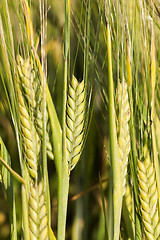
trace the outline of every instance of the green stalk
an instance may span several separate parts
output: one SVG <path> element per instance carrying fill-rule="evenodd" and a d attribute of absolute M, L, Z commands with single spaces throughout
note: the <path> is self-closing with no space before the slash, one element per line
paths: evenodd
<path fill-rule="evenodd" d="M 58 220 L 57 239 L 60 240 L 65 240 L 66 221 L 67 211 L 68 200 L 69 184 L 69 180 L 68 165 L 66 147 L 66 111 L 67 91 L 67 84 L 69 80 L 70 54 L 69 55 L 70 45 L 70 0 L 65 0 L 65 39 L 64 60 L 64 78 L 63 99 L 63 107 L 62 128 L 62 164 L 58 177 Z"/>
<path fill-rule="evenodd" d="M 10 216 L 10 218 L 13 218 L 13 224 L 11 224 L 11 240 L 17 240 L 17 229 L 16 214 L 16 209 L 15 202 L 15 198 L 13 195 L 12 204 L 13 206 L 12 213 L 9 214 L 13 216 Z M 14 194 L 14 188 L 13 188 L 11 193 Z"/>
<path fill-rule="evenodd" d="M 43 130 L 42 149 L 43 169 L 44 186 L 45 192 L 47 209 L 48 223 L 48 234 L 49 232 L 49 228 L 51 224 L 50 223 L 51 219 L 50 194 L 49 187 L 48 174 L 47 163 L 46 144 L 46 87 L 47 71 L 47 67 L 46 69 L 47 63 L 47 58 L 44 47 L 46 42 L 47 28 L 47 0 L 44 3 L 44 0 L 42 1 L 40 1 L 40 14 L 42 30 L 41 39 L 41 51 L 42 71 L 42 75 L 41 73 L 42 79 L 42 90 L 43 94 L 42 105 L 43 127 L 42 132 Z M 45 16 L 46 13 L 46 18 Z"/>
<path fill-rule="evenodd" d="M 25 183 L 24 179 L 11 168 L 3 159 L 3 158 L 0 157 L 0 161 L 12 175 L 16 180 L 22 184 L 26 185 L 25 184 Z"/>
<path fill-rule="evenodd" d="M 156 75 L 156 59 L 155 44 L 153 28 L 152 26 L 152 34 L 151 51 L 151 81 L 152 95 L 151 112 L 151 121 L 154 122 L 155 102 L 155 93 Z M 159 164 L 157 147 L 156 142 L 155 131 L 154 127 L 154 123 L 151 126 L 152 139 L 153 153 L 153 159 L 156 173 L 156 177 L 158 193 L 159 209 L 160 212 L 160 168 Z"/>
<path fill-rule="evenodd" d="M 121 215 L 122 203 L 122 193 L 121 168 L 121 164 L 119 154 L 117 139 L 116 125 L 115 120 L 114 96 L 113 78 L 112 67 L 112 62 L 111 43 L 110 32 L 109 28 L 109 24 L 107 24 L 107 40 L 108 60 L 108 70 L 109 90 L 109 125 L 110 145 L 110 152 L 111 166 L 112 174 L 113 194 L 113 223 L 112 221 L 113 227 L 113 238 L 111 239 L 118 240 L 119 240 L 120 226 Z"/>
<path fill-rule="evenodd" d="M 117 4 L 116 2 L 117 6 L 117 39 L 116 43 L 117 51 L 117 80 L 119 80 L 119 0 L 117 0 Z"/>
<path fill-rule="evenodd" d="M 63 170 L 69 167 L 65 165 L 67 164 L 63 161 L 62 164 L 62 169 L 61 176 L 58 176 L 58 223 L 57 236 L 57 240 L 65 240 L 66 223 L 67 209 L 68 201 L 69 183 L 69 176 L 68 172 L 66 172 Z"/>
<path fill-rule="evenodd" d="M 24 185 L 22 185 L 22 203 L 23 215 L 22 213 L 23 219 L 23 228 L 24 240 L 30 240 L 29 226 L 28 217 L 28 203 L 26 189 Z"/>
<path fill-rule="evenodd" d="M 120 71 L 121 78 L 122 83 L 124 79 L 124 28 L 125 24 L 122 25 L 121 36 L 121 73 Z M 122 11 L 121 9 L 122 13 L 122 21 L 125 21 L 124 14 L 124 0 L 121 0 L 121 5 Z M 117 80 L 119 80 L 118 78 Z"/>
<path fill-rule="evenodd" d="M 16 214 L 15 201 L 15 197 L 13 183 L 13 179 L 11 174 L 9 170 L 8 172 L 8 168 L 11 169 L 11 160 L 7 150 L 4 144 L 2 139 L 0 137 L 0 158 L 2 161 L 4 166 L 1 167 L 1 172 L 2 182 L 3 182 L 7 197 L 8 206 L 10 223 L 10 230 L 11 240 L 17 240 L 17 229 Z"/>
<path fill-rule="evenodd" d="M 52 135 L 52 139 L 54 151 L 54 157 L 55 165 L 58 176 L 59 176 L 61 171 L 62 166 L 62 132 L 61 128 L 56 111 L 54 106 L 50 92 L 47 83 L 46 86 L 46 98 L 49 115 L 51 124 Z"/>
<path fill-rule="evenodd" d="M 9 13 L 8 5 L 7 0 L 5 0 L 5 8 L 7 20 L 6 22 L 7 24 L 7 36 L 9 36 L 10 44 L 12 52 L 12 57 L 16 56 L 15 55 L 14 48 L 14 43 L 12 29 L 11 21 Z"/>
<path fill-rule="evenodd" d="M 130 124 L 129 122 L 130 128 L 131 146 L 133 158 L 131 158 L 130 165 L 131 173 L 133 181 L 134 190 L 135 202 L 136 200 L 135 204 L 138 208 L 137 207 L 138 211 L 140 206 L 138 195 L 138 194 L 137 175 L 136 168 L 137 170 L 137 155 L 136 140 L 135 127 L 133 112 L 133 105 L 132 86 L 132 79 L 131 66 L 130 62 L 129 47 L 127 43 L 127 63 L 126 61 L 127 71 L 128 89 L 129 98 L 130 110 Z M 139 217 L 136 210 L 135 215 L 136 213 L 135 220 L 135 233 L 136 239 L 139 239 L 139 236 L 142 236 L 140 223 L 139 221 Z"/>
<path fill-rule="evenodd" d="M 63 228 L 64 221 L 62 220 L 64 219 L 63 214 L 66 208 L 66 206 L 63 206 L 63 192 L 65 189 L 63 189 L 62 169 L 62 132 L 57 115 L 55 109 L 49 90 L 47 85 L 46 84 L 47 102 L 48 110 L 50 118 L 52 134 L 52 138 L 54 153 L 54 157 L 56 169 L 58 177 L 58 222 L 57 239 L 61 239 L 62 235 L 64 240 L 65 228 Z M 68 199 L 68 194 L 66 194 L 67 196 Z M 63 232 L 60 231 L 63 229 Z M 66 189 L 68 189 L 68 185 L 67 187 Z"/>
<path fill-rule="evenodd" d="M 152 134 L 152 141 L 153 149 L 154 163 L 156 174 L 157 187 L 158 191 L 158 195 L 159 209 L 159 213 L 160 211 L 160 169 L 158 157 L 157 152 L 158 154 L 156 142 L 155 131 L 153 123 L 152 125 L 152 130 L 151 128 Z"/>
<path fill-rule="evenodd" d="M 88 79 L 88 75 L 89 59 L 89 51 L 90 35 L 90 27 L 91 9 L 91 5 L 90 0 L 88 0 L 88 5 L 86 3 L 86 6 L 88 6 L 88 10 L 86 8 L 86 12 L 88 13 L 86 20 L 85 27 L 85 38 L 86 40 L 84 44 L 85 44 L 84 49 L 84 74 L 83 78 L 85 81 L 85 86 L 87 86 Z M 87 87 L 85 87 L 85 91 L 87 91 Z M 87 94 L 86 92 L 85 94 Z"/>
<path fill-rule="evenodd" d="M 9 62 L 7 48 L 4 35 L 2 20 L 0 14 L 0 42 L 1 58 L 3 63 L 5 74 L 6 80 L 6 84 L 4 81 L 4 88 L 6 89 L 6 86 L 9 90 L 9 98 L 6 90 L 6 94 L 7 97 L 10 110 L 10 111 L 15 129 L 18 145 L 19 154 L 20 158 L 20 162 L 23 180 L 24 179 L 26 183 L 27 181 L 25 178 L 25 173 L 22 162 L 19 137 L 18 131 L 17 118 L 17 107 L 15 94 L 12 76 L 11 72 L 11 68 L 14 66 L 11 66 Z M 24 185 L 22 185 L 22 202 L 23 220 L 24 240 L 29 240 L 29 234 L 28 215 L 28 205 L 26 197 L 26 190 Z M 13 48 L 12 50 L 12 54 L 14 55 Z"/>

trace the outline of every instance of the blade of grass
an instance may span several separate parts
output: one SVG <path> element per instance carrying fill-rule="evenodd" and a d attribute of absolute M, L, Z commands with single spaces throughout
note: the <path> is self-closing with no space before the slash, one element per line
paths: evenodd
<path fill-rule="evenodd" d="M 110 153 L 111 163 L 113 190 L 113 227 L 114 225 L 113 234 L 113 239 L 115 240 L 119 240 L 120 228 L 121 213 L 122 207 L 122 188 L 121 177 L 122 179 L 121 172 L 121 165 L 118 146 L 117 140 L 117 136 L 115 118 L 114 97 L 113 77 L 112 68 L 112 61 L 111 42 L 109 24 L 108 22 L 107 25 L 107 41 L 108 61 L 108 71 L 109 91 L 109 126 L 110 146 Z"/>
<path fill-rule="evenodd" d="M 52 137 L 53 146 L 54 150 L 54 156 L 55 164 L 57 172 L 58 175 L 60 176 L 62 160 L 62 132 L 61 128 L 57 115 L 52 99 L 48 86 L 47 84 L 46 87 L 46 98 L 49 115 L 51 123 Z"/>
<path fill-rule="evenodd" d="M 70 75 L 70 23 L 70 0 L 66 0 L 64 1 L 65 5 L 65 28 L 64 59 L 64 75 L 63 96 L 63 104 L 62 125 L 62 163 L 61 168 L 59 173 L 58 184 L 58 218 L 57 239 L 60 240 L 64 240 L 65 238 L 66 224 L 67 210 L 68 200 L 69 182 L 68 163 L 67 159 L 66 136 L 66 111 L 67 91 L 67 85 L 69 81 Z"/>
<path fill-rule="evenodd" d="M 131 173 L 133 181 L 134 188 L 135 204 L 135 209 L 139 209 L 137 210 L 139 211 L 140 206 L 138 194 L 137 174 L 136 170 L 137 168 L 137 156 L 136 139 L 135 128 L 133 110 L 133 106 L 132 87 L 132 76 L 130 60 L 130 53 L 128 43 L 127 46 L 127 64 L 126 62 L 127 68 L 127 72 L 128 90 L 129 97 L 130 111 L 130 130 L 131 142 L 131 146 L 133 157 L 131 157 L 130 165 Z M 138 212 L 136 210 L 135 212 L 136 216 L 135 217 L 135 233 L 136 239 L 140 239 L 142 236 L 141 228 L 139 218 Z"/>
<path fill-rule="evenodd" d="M 153 159 L 156 173 L 156 177 L 158 192 L 159 210 L 160 212 L 160 168 L 159 164 L 157 147 L 156 142 L 155 132 L 154 125 L 154 121 L 155 97 L 155 92 L 156 74 L 156 63 L 155 46 L 155 42 L 154 37 L 153 30 L 152 28 L 152 32 L 151 49 L 151 81 L 152 95 L 151 112 L 151 116 L 152 126 L 151 124 L 152 137 L 153 155 L 154 158 Z"/>
<path fill-rule="evenodd" d="M 23 184 L 21 189 L 22 193 L 22 204 L 23 214 L 22 218 L 23 232 L 24 240 L 29 240 L 30 238 L 29 222 L 28 221 L 28 204 L 27 193 L 26 189 L 24 185 Z"/>
<path fill-rule="evenodd" d="M 7 28 L 7 36 L 9 37 L 10 47 L 11 45 L 12 56 L 14 59 L 15 53 L 14 48 L 14 44 L 13 35 L 11 21 L 9 11 L 8 4 L 7 0 L 5 0 L 5 9 L 7 21 L 6 20 Z"/>
<path fill-rule="evenodd" d="M 11 227 L 11 240 L 17 240 L 17 227 L 16 216 L 15 199 L 14 191 L 13 186 L 13 181 L 12 177 L 9 172 L 4 165 L 2 168 L 2 177 L 5 189 L 7 194 L 7 198 L 9 210 L 10 223 Z M 1 137 L 0 138 L 0 153 L 1 159 L 3 158 L 6 165 L 10 168 L 11 162 L 10 157 L 5 146 Z"/>
<path fill-rule="evenodd" d="M 24 184 L 25 184 L 25 182 L 23 178 L 18 174 L 6 163 L 4 159 L 0 157 L 0 161 L 6 168 L 19 183 Z"/>
<path fill-rule="evenodd" d="M 47 213 L 48 219 L 48 234 L 50 229 L 49 229 L 51 218 L 50 196 L 49 186 L 48 175 L 47 163 L 46 144 L 46 127 L 47 121 L 46 102 L 46 89 L 47 69 L 47 58 L 46 53 L 44 48 L 46 43 L 47 29 L 47 0 L 44 3 L 44 0 L 40 0 L 42 1 L 39 1 L 40 14 L 41 32 L 41 55 L 42 69 L 42 73 L 44 74 L 41 74 L 42 84 L 43 99 L 42 100 L 42 130 L 43 134 L 42 143 L 42 149 L 43 169 L 43 175 L 44 181 L 45 193 L 47 205 L 47 209 L 48 215 Z M 31 17 L 29 15 L 30 21 L 32 24 Z M 31 34 L 33 35 L 32 31 Z M 46 18 L 45 16 L 46 13 Z"/>
<path fill-rule="evenodd" d="M 13 49 L 9 49 L 12 47 L 8 44 L 6 44 L 7 39 L 5 39 L 5 37 L 1 15 L 0 16 L 0 42 L 1 58 L 4 70 L 2 78 L 4 81 L 3 80 L 4 87 L 6 90 L 6 94 L 8 102 L 9 108 L 10 106 L 10 111 L 15 130 L 18 146 L 19 155 L 21 168 L 23 178 L 25 179 L 25 182 L 27 182 L 26 171 L 23 166 L 22 161 L 22 150 L 21 145 L 22 147 L 19 137 L 19 132 L 18 123 L 17 118 L 18 120 L 17 109 L 17 103 L 15 93 L 14 79 L 12 77 L 12 73 L 14 73 L 15 80 L 17 76 L 15 70 L 14 62 L 15 56 L 10 57 L 9 50 L 13 55 L 14 53 Z M 22 207 L 24 214 L 25 215 L 23 221 L 24 239 L 27 240 L 29 239 L 28 217 L 27 213 L 28 209 L 28 203 L 26 199 L 27 197 L 26 189 L 25 188 L 23 184 L 21 188 L 25 190 L 23 191 L 22 192 L 22 201 L 23 205 Z M 7 24 L 6 27 L 7 25 L 9 29 L 9 27 Z"/>

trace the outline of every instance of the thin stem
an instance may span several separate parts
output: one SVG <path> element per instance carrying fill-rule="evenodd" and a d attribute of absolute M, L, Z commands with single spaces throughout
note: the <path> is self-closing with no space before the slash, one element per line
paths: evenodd
<path fill-rule="evenodd" d="M 133 105 L 132 86 L 132 76 L 130 60 L 130 53 L 128 43 L 127 41 L 127 61 L 126 65 L 127 67 L 127 71 L 128 89 L 129 98 L 130 110 L 130 124 L 129 122 L 130 128 L 131 145 L 132 153 L 133 157 L 131 158 L 130 163 L 131 174 L 133 177 L 134 194 L 135 198 L 135 210 L 137 205 L 138 207 L 137 209 L 139 210 L 140 203 L 139 202 L 138 194 L 137 175 L 136 171 L 137 167 L 137 155 L 136 140 L 135 125 L 134 120 L 133 109 Z M 142 236 L 141 229 L 139 218 L 137 211 L 135 211 L 135 235 L 136 239 L 139 239 L 139 236 Z"/>
<path fill-rule="evenodd" d="M 62 164 L 60 170 L 59 168 L 58 181 L 58 222 L 57 239 L 60 240 L 65 240 L 66 219 L 67 213 L 68 198 L 69 184 L 69 180 L 68 165 L 66 147 L 66 111 L 67 91 L 67 85 L 69 80 L 70 74 L 70 52 L 69 54 L 70 48 L 70 0 L 65 0 L 65 39 L 64 60 L 64 75 L 63 96 L 63 106 L 62 127 Z"/>
<path fill-rule="evenodd" d="M 158 157 L 157 152 L 156 139 L 155 134 L 154 123 L 153 125 L 154 120 L 155 104 L 155 93 L 156 75 L 156 58 L 155 45 L 154 30 L 152 25 L 152 34 L 151 51 L 151 82 L 152 94 L 151 111 L 151 116 L 152 126 L 151 124 L 152 139 L 153 153 L 154 159 L 153 157 L 156 174 L 156 177 L 158 193 L 159 209 L 160 212 L 160 170 Z"/>
<path fill-rule="evenodd" d="M 24 233 L 23 231 L 24 235 L 24 240 L 29 240 L 30 238 L 29 229 L 28 214 L 28 205 L 27 196 L 26 189 L 24 185 L 22 185 L 22 201 L 23 217 L 23 227 Z"/>
<path fill-rule="evenodd" d="M 114 240 L 118 240 L 119 239 L 120 227 L 121 214 L 122 204 L 122 192 L 121 171 L 121 166 L 118 148 L 117 137 L 116 127 L 115 118 L 114 97 L 113 77 L 112 66 L 112 61 L 111 42 L 109 24 L 107 24 L 107 40 L 108 60 L 108 71 L 109 91 L 109 125 L 110 145 L 111 166 L 112 172 L 113 193 L 113 224 L 114 228 L 113 237 Z"/>
<path fill-rule="evenodd" d="M 26 185 L 25 184 L 25 183 L 24 179 L 11 168 L 3 159 L 3 158 L 0 157 L 0 160 L 1 162 L 12 175 L 16 180 L 22 184 Z"/>

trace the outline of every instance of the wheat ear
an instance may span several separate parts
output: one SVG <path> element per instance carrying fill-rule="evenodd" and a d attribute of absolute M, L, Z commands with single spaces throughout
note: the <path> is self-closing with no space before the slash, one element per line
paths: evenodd
<path fill-rule="evenodd" d="M 44 185 L 42 179 L 41 182 L 37 185 L 33 185 L 33 183 L 30 184 L 30 188 L 29 205 L 29 220 L 30 236 L 30 240 L 48 240 L 48 225 L 47 210 L 45 197 L 44 190 Z"/>
<path fill-rule="evenodd" d="M 68 94 L 67 103 L 66 130 L 67 150 L 68 161 L 69 165 L 69 170 L 73 169 L 77 163 L 80 157 L 82 149 L 84 132 L 84 124 L 85 104 L 85 97 L 84 84 L 84 80 L 80 83 L 79 84 L 77 80 L 73 75 L 71 82 L 69 86 Z"/>
<path fill-rule="evenodd" d="M 39 192 L 39 215 L 40 219 L 39 232 L 40 232 L 39 237 L 40 240 L 44 240 L 48 239 L 48 225 L 47 210 L 45 197 L 44 190 L 44 184 L 42 180 L 39 184 L 38 188 Z"/>
<path fill-rule="evenodd" d="M 37 152 L 36 148 L 38 145 L 38 141 L 36 138 L 36 133 L 33 125 L 32 124 L 27 110 L 25 104 L 22 94 L 19 84 L 17 84 L 18 101 L 19 105 L 20 118 L 22 133 L 23 142 L 24 148 L 24 152 L 26 157 L 29 174 L 35 181 L 37 178 Z M 36 143 L 37 141 L 37 145 Z"/>
<path fill-rule="evenodd" d="M 144 160 L 143 162 L 139 160 L 138 161 L 138 171 L 139 185 L 140 197 L 141 207 L 141 211 L 144 227 L 145 234 L 147 238 L 147 239 L 151 240 L 160 238 L 160 224 L 158 208 L 158 195 L 156 182 L 154 165 L 152 163 L 150 158 L 148 149 L 146 145 L 144 147 Z"/>
<path fill-rule="evenodd" d="M 118 122 L 118 134 L 119 132 L 118 143 L 120 152 L 120 156 L 122 160 L 122 180 L 123 194 L 125 194 L 126 188 L 126 179 L 127 173 L 128 157 L 130 150 L 130 140 L 129 125 L 128 123 L 130 119 L 130 110 L 128 96 L 127 88 L 127 84 L 125 80 L 121 84 L 119 81 L 118 94 L 118 100 L 117 98 L 119 111 Z"/>
<path fill-rule="evenodd" d="M 33 61 L 30 57 L 25 60 L 19 55 L 17 57 L 17 65 L 21 81 L 21 82 L 24 92 L 25 97 L 28 103 L 28 109 L 29 109 L 32 116 L 32 119 L 34 119 L 36 129 L 40 137 L 42 138 L 43 133 L 42 128 L 42 118 L 43 118 L 41 110 L 42 96 L 42 92 L 40 80 L 39 81 L 38 74 L 35 70 L 36 67 L 34 66 Z M 49 135 L 47 131 L 46 132 L 46 143 L 47 153 L 50 158 L 53 159 L 53 153 L 52 146 L 49 140 Z"/>

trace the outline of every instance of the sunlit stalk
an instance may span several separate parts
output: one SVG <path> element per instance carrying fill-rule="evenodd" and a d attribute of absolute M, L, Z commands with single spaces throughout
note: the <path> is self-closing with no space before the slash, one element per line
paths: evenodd
<path fill-rule="evenodd" d="M 113 77 L 112 68 L 112 61 L 111 42 L 109 24 L 107 24 L 107 40 L 108 60 L 108 71 L 109 91 L 109 126 L 110 146 L 110 152 L 111 162 L 113 189 L 113 225 L 114 227 L 113 232 L 113 238 L 114 240 L 118 240 L 119 239 L 120 229 L 121 211 L 122 207 L 122 184 L 121 167 L 121 163 L 118 149 L 117 136 L 115 118 L 114 97 Z"/>
<path fill-rule="evenodd" d="M 65 5 L 65 30 L 64 51 L 64 75 L 63 96 L 63 106 L 62 127 L 62 163 L 58 178 L 58 220 L 57 239 L 60 240 L 64 240 L 65 238 L 66 224 L 67 208 L 68 200 L 69 182 L 69 178 L 68 163 L 67 158 L 66 137 L 66 111 L 67 91 L 67 86 L 69 79 L 70 73 L 69 75 L 70 69 L 70 52 L 69 54 L 70 48 L 70 0 L 66 0 L 64 1 Z"/>

